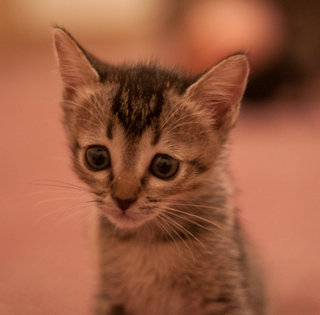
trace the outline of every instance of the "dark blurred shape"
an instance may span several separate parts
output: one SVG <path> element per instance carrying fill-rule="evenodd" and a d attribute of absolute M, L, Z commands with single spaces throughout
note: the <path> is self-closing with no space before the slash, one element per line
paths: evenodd
<path fill-rule="evenodd" d="M 285 17 L 289 32 L 288 31 L 286 46 L 286 52 L 288 56 L 292 56 L 298 66 L 307 74 L 313 75 L 320 73 L 320 63 L 319 59 L 320 45 L 320 38 L 319 34 L 320 26 L 320 2 L 316 0 L 310 0 L 307 2 L 302 2 L 298 0 L 276 0 Z"/>
<path fill-rule="evenodd" d="M 312 0 L 302 4 L 299 0 L 278 0 L 277 4 L 283 15 L 287 28 L 286 40 L 282 54 L 262 72 L 253 72 L 252 79 L 249 83 L 246 93 L 246 99 L 254 101 L 260 101 L 274 97 L 284 88 L 289 88 L 297 94 L 300 92 L 294 89 L 306 85 L 320 74 L 320 64 L 319 60 L 320 44 L 320 38 L 319 34 L 320 26 L 320 1 Z"/>
<path fill-rule="evenodd" d="M 247 100 L 258 101 L 263 101 L 281 94 L 283 90 L 303 86 L 320 74 L 319 52 L 320 48 L 320 3 L 315 0 L 311 0 L 303 4 L 297 0 L 262 0 L 258 1 L 248 0 L 208 1 L 210 0 L 186 1 L 176 0 L 171 2 L 171 19 L 168 19 L 171 32 L 168 36 L 173 36 L 174 48 L 171 55 L 176 55 L 176 62 L 183 70 L 195 73 L 199 73 L 209 68 L 220 59 L 239 51 L 248 52 L 252 65 L 252 72 L 246 95 Z"/>
<path fill-rule="evenodd" d="M 290 87 L 300 85 L 306 81 L 308 77 L 307 75 L 300 66 L 297 60 L 293 60 L 292 56 L 284 55 L 278 59 L 271 65 L 262 71 L 256 73 L 253 71 L 251 75 L 252 80 L 249 80 L 245 94 L 245 100 L 253 101 L 253 102 L 266 100 L 270 98 L 276 97 L 280 89 L 284 87 Z"/>

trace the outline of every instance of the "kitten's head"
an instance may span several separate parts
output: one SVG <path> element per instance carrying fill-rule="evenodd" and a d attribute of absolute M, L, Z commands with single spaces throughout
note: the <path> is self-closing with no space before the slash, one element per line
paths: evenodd
<path fill-rule="evenodd" d="M 114 66 L 103 63 L 88 53 L 62 28 L 54 28 L 54 38 L 63 85 L 63 100 L 64 120 L 73 156 L 74 167 L 78 175 L 89 187 L 94 194 L 100 210 L 108 219 L 118 227 L 129 228 L 137 227 L 159 216 L 163 215 L 162 211 L 168 210 L 172 202 L 192 200 L 208 188 L 208 179 L 213 176 L 212 171 L 228 134 L 237 119 L 241 99 L 246 85 L 248 73 L 248 63 L 245 55 L 239 54 L 227 58 L 198 78 L 183 77 L 174 72 L 158 68 L 154 65 Z"/>

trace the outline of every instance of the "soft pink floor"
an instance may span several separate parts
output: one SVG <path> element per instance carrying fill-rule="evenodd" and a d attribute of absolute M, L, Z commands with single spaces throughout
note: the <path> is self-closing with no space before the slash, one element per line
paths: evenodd
<path fill-rule="evenodd" d="M 48 48 L 12 52 L 0 57 L 0 132 L 1 136 L 0 175 L 0 315 L 22 315 L 46 314 L 73 315 L 90 314 L 95 280 L 93 253 L 87 230 L 87 214 L 93 211 L 85 202 L 89 198 L 80 191 L 63 189 L 63 185 L 49 180 L 80 184 L 69 169 L 67 148 L 60 122 L 60 113 L 58 103 L 60 95 L 60 84 L 52 51 Z M 306 94 L 305 100 L 276 101 L 277 107 L 254 112 L 244 111 L 232 138 L 233 142 L 231 164 L 237 188 L 236 199 L 241 210 L 241 217 L 264 266 L 272 309 L 270 314 L 291 315 L 320 314 L 320 138 L 320 92 L 315 89 Z M 51 186 L 37 184 L 47 181 Z"/>

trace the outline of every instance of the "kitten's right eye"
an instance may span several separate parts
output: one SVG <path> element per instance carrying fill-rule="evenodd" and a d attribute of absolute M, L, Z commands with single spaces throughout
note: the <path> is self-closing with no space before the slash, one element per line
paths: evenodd
<path fill-rule="evenodd" d="M 85 153 L 85 158 L 88 168 L 94 171 L 100 171 L 110 167 L 111 163 L 109 153 L 106 147 L 98 145 L 96 145 L 88 147 Z"/>

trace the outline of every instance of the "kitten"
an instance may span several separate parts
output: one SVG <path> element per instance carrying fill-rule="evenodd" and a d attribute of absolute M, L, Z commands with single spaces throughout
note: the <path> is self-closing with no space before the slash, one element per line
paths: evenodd
<path fill-rule="evenodd" d="M 262 300 L 255 275 L 248 259 L 241 231 L 231 199 L 232 190 L 225 167 L 225 155 L 228 133 L 235 123 L 238 115 L 240 103 L 247 81 L 249 69 L 246 55 L 238 54 L 227 58 L 198 78 L 183 77 L 175 72 L 162 69 L 154 65 L 114 66 L 102 62 L 86 52 L 63 28 L 55 27 L 53 33 L 63 85 L 63 97 L 64 123 L 71 148 L 75 173 L 89 186 L 100 213 L 98 238 L 100 266 L 100 284 L 95 314 L 160 315 L 263 314 Z"/>

